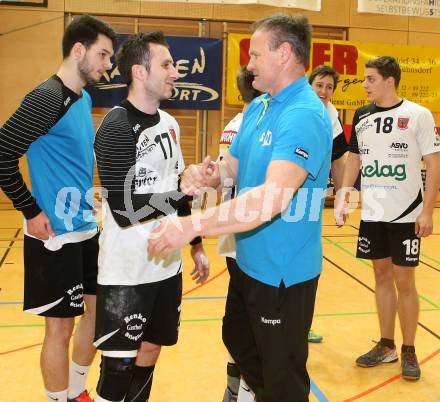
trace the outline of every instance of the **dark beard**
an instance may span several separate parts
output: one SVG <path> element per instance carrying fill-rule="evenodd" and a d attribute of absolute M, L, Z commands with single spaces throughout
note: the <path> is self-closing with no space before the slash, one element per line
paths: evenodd
<path fill-rule="evenodd" d="M 100 79 L 98 79 L 94 78 L 91 74 L 92 69 L 91 69 L 87 59 L 82 60 L 78 65 L 78 70 L 80 78 L 88 85 L 90 85 L 98 83 Z"/>

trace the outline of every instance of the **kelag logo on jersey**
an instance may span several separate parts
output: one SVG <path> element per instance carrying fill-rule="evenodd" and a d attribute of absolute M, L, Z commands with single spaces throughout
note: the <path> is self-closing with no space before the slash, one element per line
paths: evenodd
<path fill-rule="evenodd" d="M 366 165 L 361 168 L 361 173 L 362 177 L 394 177 L 398 181 L 402 181 L 406 179 L 406 166 L 403 164 L 399 164 L 394 166 L 390 165 L 384 165 L 380 166 L 378 160 L 374 160 L 374 165 Z"/>
<path fill-rule="evenodd" d="M 171 100 L 161 102 L 161 107 L 168 108 L 191 109 L 220 109 L 222 74 L 222 40 L 206 38 L 167 36 L 166 40 L 170 46 L 170 51 L 180 78 L 176 81 Z M 122 101 L 127 95 L 127 89 L 126 84 L 122 82 L 118 68 L 113 57 L 113 69 L 105 73 L 99 83 L 86 88 L 92 98 L 93 107 L 113 107 Z M 118 35 L 115 53 L 121 44 L 127 39 L 129 35 Z"/>

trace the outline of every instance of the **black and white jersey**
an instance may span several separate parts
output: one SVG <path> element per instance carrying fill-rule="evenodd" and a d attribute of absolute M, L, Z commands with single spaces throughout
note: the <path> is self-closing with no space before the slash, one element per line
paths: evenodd
<path fill-rule="evenodd" d="M 361 160 L 362 220 L 369 221 L 400 222 L 414 222 L 422 210 L 422 189 L 421 166 L 420 161 L 423 156 L 440 151 L 440 141 L 437 134 L 433 117 L 429 110 L 415 103 L 403 100 L 396 105 L 388 108 L 382 108 L 372 104 L 368 105 L 357 110 L 354 117 L 353 122 L 351 139 L 348 147 L 348 151 L 360 154 Z"/>
<path fill-rule="evenodd" d="M 105 117 L 97 132 L 95 142 L 95 150 L 99 174 L 103 188 L 103 229 L 100 240 L 98 283 L 102 285 L 134 285 L 159 281 L 175 275 L 181 271 L 181 259 L 179 250 L 166 260 L 147 256 L 147 243 L 151 233 L 159 225 L 156 218 L 168 215 L 174 215 L 181 203 L 187 203 L 187 199 L 178 192 L 178 177 L 185 167 L 179 143 L 180 133 L 178 124 L 172 116 L 159 109 L 155 115 L 149 115 L 140 111 L 127 101 L 123 101 L 120 105 L 111 110 Z"/>

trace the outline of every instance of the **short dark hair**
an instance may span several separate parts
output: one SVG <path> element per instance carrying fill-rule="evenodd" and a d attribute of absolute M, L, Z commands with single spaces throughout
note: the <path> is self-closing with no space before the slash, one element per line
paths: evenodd
<path fill-rule="evenodd" d="M 312 84 L 316 77 L 326 76 L 330 76 L 332 77 L 334 82 L 334 86 L 333 89 L 336 90 L 337 84 L 339 79 L 339 75 L 337 71 L 331 67 L 326 65 L 320 65 L 316 67 L 315 67 L 311 73 L 309 77 L 309 84 Z"/>
<path fill-rule="evenodd" d="M 366 68 L 373 68 L 377 69 L 379 74 L 384 78 L 394 77 L 395 85 L 397 89 L 400 82 L 401 76 L 401 69 L 399 64 L 395 58 L 391 56 L 381 56 L 374 59 L 369 59 L 365 65 Z"/>
<path fill-rule="evenodd" d="M 117 65 L 123 81 L 129 86 L 132 81 L 132 74 L 131 70 L 132 66 L 137 64 L 144 65 L 147 71 L 149 71 L 151 67 L 151 55 L 150 44 L 154 43 L 169 48 L 169 46 L 165 39 L 164 34 L 160 31 L 153 32 L 142 32 L 131 35 L 123 44 L 118 51 L 116 58 Z"/>
<path fill-rule="evenodd" d="M 241 66 L 237 74 L 237 86 L 239 91 L 242 98 L 245 103 L 249 103 L 255 98 L 263 94 L 258 90 L 253 87 L 252 84 L 254 77 L 253 73 L 247 70 L 246 66 Z"/>
<path fill-rule="evenodd" d="M 254 31 L 261 30 L 265 30 L 272 33 L 272 39 L 270 42 L 269 46 L 271 50 L 277 49 L 283 42 L 288 42 L 297 58 L 300 63 L 307 67 L 309 63 L 312 33 L 312 28 L 306 16 L 300 15 L 289 15 L 280 13 L 265 17 L 255 22 L 252 27 Z"/>
<path fill-rule="evenodd" d="M 103 21 L 89 15 L 83 15 L 74 18 L 72 22 L 67 27 L 64 33 L 62 41 L 62 45 L 63 59 L 67 58 L 70 54 L 71 50 L 75 43 L 79 42 L 83 44 L 87 49 L 95 43 L 99 34 L 101 34 L 109 38 L 114 46 L 116 45 L 116 33 L 110 25 Z"/>

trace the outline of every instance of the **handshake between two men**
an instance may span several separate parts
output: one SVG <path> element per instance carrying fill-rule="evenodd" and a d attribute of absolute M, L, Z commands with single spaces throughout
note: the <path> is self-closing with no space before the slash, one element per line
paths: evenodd
<path fill-rule="evenodd" d="M 168 217 L 161 220 L 160 224 L 152 233 L 148 245 L 148 253 L 166 258 L 173 252 L 188 243 L 196 236 L 202 236 L 207 234 L 214 235 L 219 233 L 212 233 L 207 229 L 203 231 L 200 223 L 203 218 L 209 226 L 215 225 L 218 220 L 216 216 L 216 211 L 211 210 L 183 217 Z M 217 162 L 212 161 L 210 156 L 207 156 L 201 164 L 193 164 L 187 167 L 181 175 L 180 189 L 185 194 L 189 196 L 197 196 L 201 190 L 212 189 L 218 189 L 221 183 L 226 179 L 235 180 L 235 174 L 230 167 L 231 165 L 224 159 Z M 234 158 L 230 157 L 232 165 L 234 162 Z M 206 219 L 209 215 L 212 219 L 210 220 Z"/>

